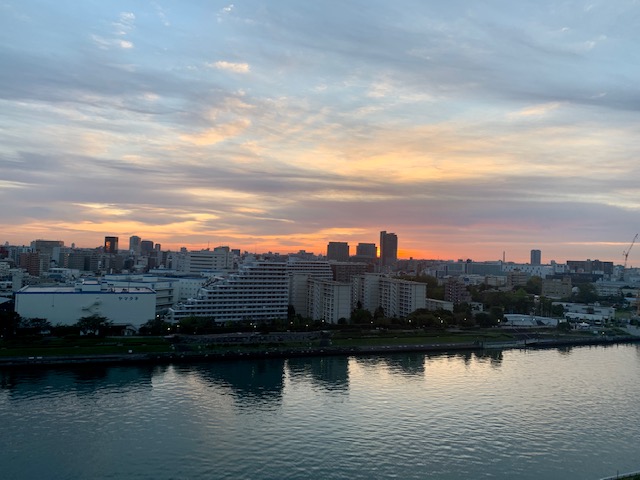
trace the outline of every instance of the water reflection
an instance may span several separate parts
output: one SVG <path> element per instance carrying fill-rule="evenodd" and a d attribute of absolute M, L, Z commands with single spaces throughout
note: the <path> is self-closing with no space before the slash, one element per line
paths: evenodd
<path fill-rule="evenodd" d="M 462 360 L 465 365 L 465 366 L 469 366 L 474 357 L 474 352 L 465 350 L 454 355 L 453 356 Z M 436 358 L 440 356 L 441 355 L 438 354 L 434 355 L 430 355 L 430 357 Z"/>
<path fill-rule="evenodd" d="M 327 390 L 334 391 L 347 391 L 349 383 L 349 358 L 345 356 L 336 356 L 332 357 L 306 357 L 294 358 L 287 360 L 287 368 L 292 377 L 296 378 L 301 377 L 308 377 L 313 384 Z"/>
<path fill-rule="evenodd" d="M 563 355 L 569 355 L 572 353 L 573 347 L 574 346 L 563 346 L 557 348 L 558 353 L 559 353 Z"/>
<path fill-rule="evenodd" d="M 425 353 L 412 353 L 384 357 L 384 361 L 390 369 L 391 373 L 397 373 L 410 376 L 423 376 L 425 372 Z"/>
<path fill-rule="evenodd" d="M 0 451 L 3 478 L 194 478 L 259 479 L 426 478 L 565 479 L 602 478 L 612 473 L 637 469 L 637 448 L 634 440 L 640 436 L 640 344 L 615 347 L 575 347 L 569 355 L 559 349 L 541 349 L 431 354 L 413 353 L 363 357 L 320 357 L 232 361 L 163 367 L 109 367 L 0 371 L 0 408 L 3 412 Z"/>
<path fill-rule="evenodd" d="M 224 386 L 230 388 L 237 397 L 264 397 L 270 399 L 281 399 L 284 386 L 284 359 L 253 359 L 249 360 L 228 361 L 206 364 L 201 364 L 185 367 L 185 372 L 197 374 L 203 381 L 212 386 Z"/>
<path fill-rule="evenodd" d="M 478 361 L 483 362 L 489 361 L 492 367 L 499 367 L 502 362 L 504 357 L 503 350 L 485 350 L 481 351 L 475 351 L 474 354 L 475 357 Z"/>
<path fill-rule="evenodd" d="M 9 398 L 18 398 L 39 395 L 48 391 L 68 392 L 78 395 L 90 395 L 102 390 L 109 390 L 130 388 L 134 386 L 138 388 L 151 388 L 152 377 L 167 367 L 143 366 L 128 366 L 124 367 L 100 365 L 57 368 L 44 368 L 17 370 L 0 370 L 0 389 L 9 391 Z"/>

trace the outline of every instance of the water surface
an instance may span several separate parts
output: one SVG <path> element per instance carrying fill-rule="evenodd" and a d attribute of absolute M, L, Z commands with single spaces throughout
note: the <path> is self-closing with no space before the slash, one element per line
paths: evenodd
<path fill-rule="evenodd" d="M 144 478 L 163 479 L 424 479 L 490 478 L 495 479 L 594 479 L 640 469 L 640 347 L 635 345 L 539 350 L 512 350 L 482 355 L 473 353 L 428 355 L 414 353 L 384 356 L 269 359 L 154 367 L 104 367 L 7 371 L 0 371 L 0 467 L 6 479 Z"/>

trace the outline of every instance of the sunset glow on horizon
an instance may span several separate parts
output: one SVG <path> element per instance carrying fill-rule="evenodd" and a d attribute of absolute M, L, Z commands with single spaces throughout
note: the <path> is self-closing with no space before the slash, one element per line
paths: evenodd
<path fill-rule="evenodd" d="M 636 4 L 629 0 L 611 2 L 545 1 L 532 3 L 422 2 L 239 2 L 158 0 L 154 2 L 5 0 L 0 8 L 0 241 L 23 246 L 36 239 L 60 240 L 81 247 L 99 247 L 107 235 L 117 236 L 123 249 L 132 234 L 162 244 L 163 250 L 215 248 L 221 244 L 249 252 L 326 252 L 328 241 L 349 242 L 353 254 L 358 243 L 378 243 L 381 229 L 398 234 L 399 258 L 529 261 L 530 249 L 541 249 L 543 262 L 590 258 L 622 263 L 624 251 L 640 228 L 637 180 L 640 176 L 639 57 Z M 640 254 L 631 253 L 628 264 L 640 264 Z"/>

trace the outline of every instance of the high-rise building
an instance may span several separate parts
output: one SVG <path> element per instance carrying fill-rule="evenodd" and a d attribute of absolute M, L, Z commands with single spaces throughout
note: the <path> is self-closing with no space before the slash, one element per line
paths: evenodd
<path fill-rule="evenodd" d="M 340 282 L 350 282 L 354 276 L 362 275 L 367 272 L 373 270 L 371 265 L 364 262 L 356 262 L 351 261 L 347 262 L 331 262 L 330 266 L 333 274 L 333 280 Z"/>
<path fill-rule="evenodd" d="M 533 265 L 541 265 L 541 250 L 533 249 L 530 253 L 530 264 Z"/>
<path fill-rule="evenodd" d="M 392 267 L 396 265 L 397 261 L 397 257 L 398 241 L 396 233 L 388 233 L 385 231 L 380 231 L 380 263 L 381 267 Z"/>
<path fill-rule="evenodd" d="M 356 256 L 363 259 L 367 258 L 372 259 L 377 258 L 377 248 L 375 243 L 359 243 L 356 248 Z"/>
<path fill-rule="evenodd" d="M 137 236 L 134 235 L 129 238 L 129 250 L 133 252 L 135 254 L 140 254 L 141 250 L 141 237 Z"/>
<path fill-rule="evenodd" d="M 116 254 L 118 251 L 118 237 L 112 236 L 106 236 L 104 242 L 104 252 L 107 253 L 112 254 Z"/>
<path fill-rule="evenodd" d="M 50 255 L 37 252 L 32 252 L 30 253 L 21 253 L 19 261 L 20 261 L 19 266 L 33 276 L 40 276 L 44 272 L 49 270 Z"/>
<path fill-rule="evenodd" d="M 53 255 L 53 249 L 57 247 L 64 247 L 64 242 L 60 240 L 46 240 L 38 239 L 31 242 L 31 246 L 34 251 L 43 254 Z"/>
<path fill-rule="evenodd" d="M 327 260 L 344 261 L 349 261 L 349 246 L 347 242 L 329 242 L 327 249 Z"/>
<path fill-rule="evenodd" d="M 140 251 L 141 255 L 146 256 L 150 255 L 150 254 L 153 250 L 154 246 L 154 242 L 149 240 L 141 240 L 140 245 Z"/>

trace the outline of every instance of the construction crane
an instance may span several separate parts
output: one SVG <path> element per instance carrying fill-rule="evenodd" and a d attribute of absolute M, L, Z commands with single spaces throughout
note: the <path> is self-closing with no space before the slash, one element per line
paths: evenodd
<path fill-rule="evenodd" d="M 633 239 L 629 247 L 626 251 L 623 251 L 624 261 L 623 269 L 626 270 L 627 262 L 629 254 L 639 235 L 640 234 L 636 234 Z"/>

